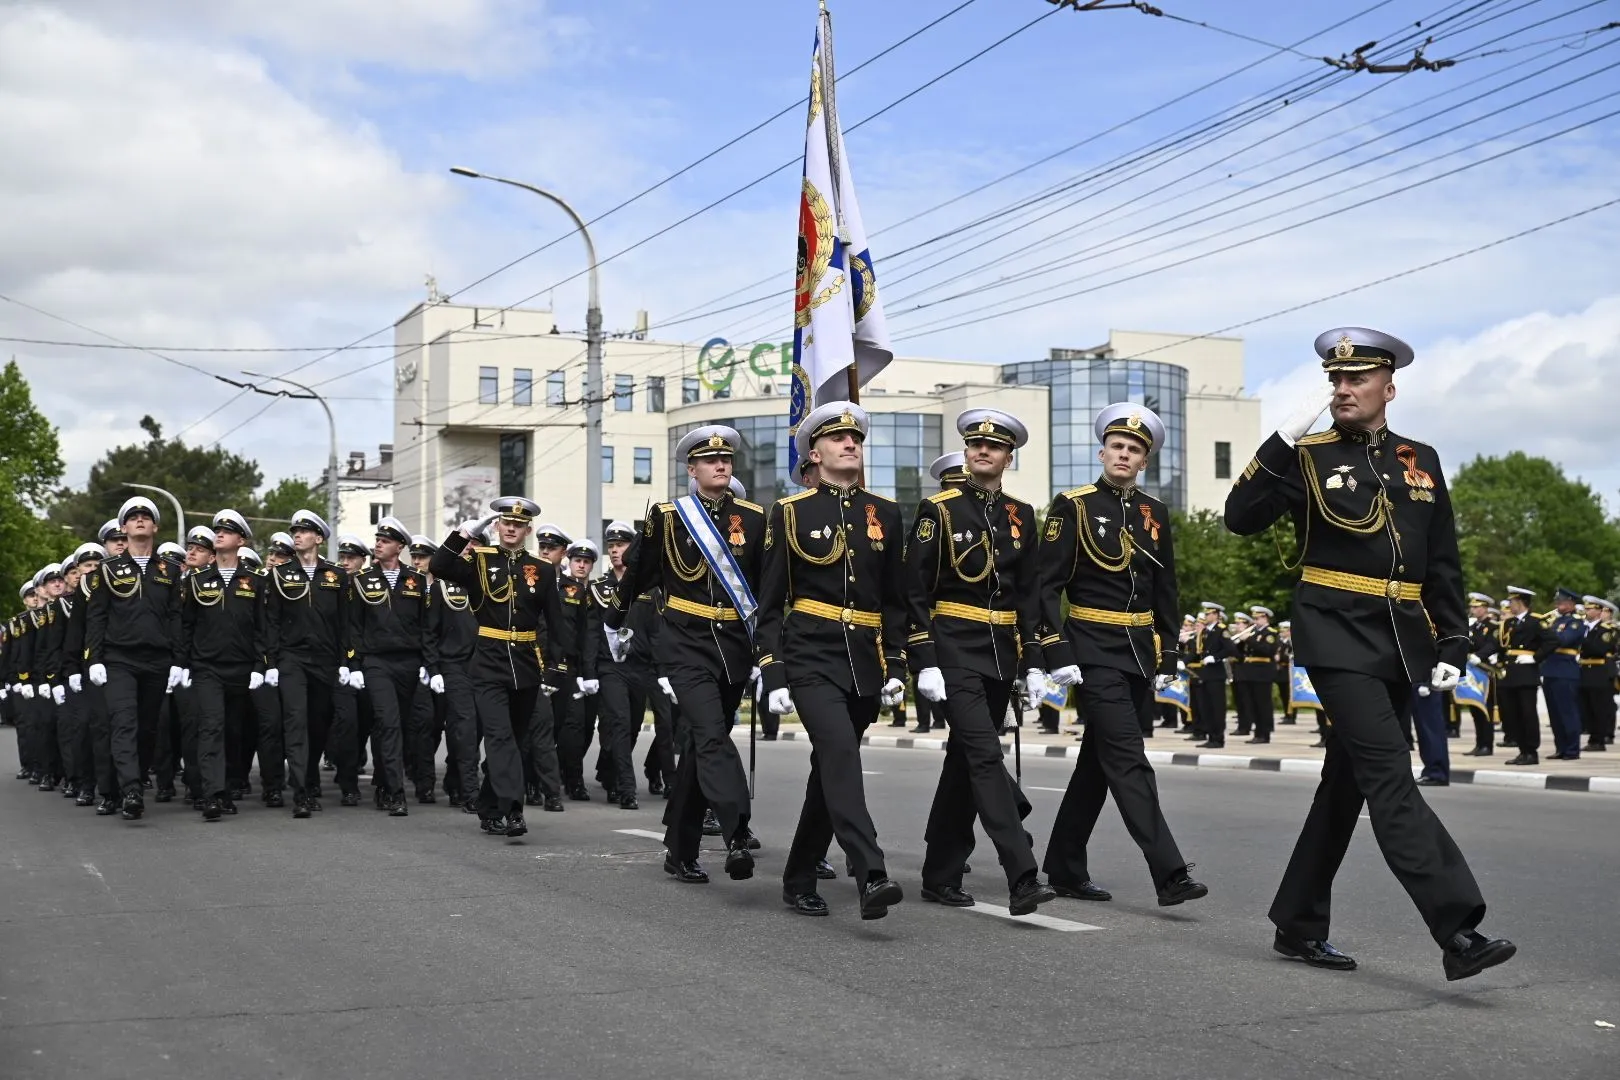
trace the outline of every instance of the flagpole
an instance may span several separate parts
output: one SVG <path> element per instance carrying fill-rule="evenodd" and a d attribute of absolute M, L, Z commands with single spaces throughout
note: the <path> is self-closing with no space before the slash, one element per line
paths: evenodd
<path fill-rule="evenodd" d="M 845 246 L 846 274 L 854 275 L 855 269 L 850 263 L 849 238 L 843 215 L 841 186 L 838 181 L 841 170 L 841 157 L 839 143 L 841 125 L 837 115 L 835 87 L 836 76 L 831 27 L 831 17 L 825 0 L 819 0 L 819 13 L 821 36 L 821 56 L 820 60 L 826 121 L 825 125 L 830 169 L 834 182 L 828 195 L 833 205 L 839 242 Z M 859 364 L 852 364 L 846 369 L 847 385 L 847 401 L 858 404 L 860 399 Z M 853 303 L 853 293 L 849 292 L 845 302 Z"/>

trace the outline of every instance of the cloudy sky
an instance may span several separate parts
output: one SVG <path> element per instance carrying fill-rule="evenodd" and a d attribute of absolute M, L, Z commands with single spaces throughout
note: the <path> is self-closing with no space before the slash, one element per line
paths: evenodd
<path fill-rule="evenodd" d="M 1251 384 L 1275 424 L 1315 377 L 1309 344 L 1320 329 L 1349 322 L 1380 327 L 1411 340 L 1421 364 L 1404 377 L 1396 426 L 1436 442 L 1450 462 L 1518 447 L 1553 457 L 1620 503 L 1620 206 L 1582 213 L 1620 195 L 1620 32 L 1583 34 L 1618 17 L 1612 0 L 1365 0 L 1328 6 L 1283 0 L 1161 0 L 1167 13 L 1058 11 L 1040 0 L 833 0 L 845 128 L 936 80 L 847 136 L 897 351 L 901 354 L 1010 361 L 1103 341 L 1110 327 L 1208 333 L 1245 323 Z M 553 305 L 565 330 L 583 326 L 582 255 L 557 214 L 514 191 L 449 176 L 457 163 L 552 186 L 593 219 L 694 161 L 696 167 L 594 226 L 602 254 L 620 251 L 781 166 L 781 171 L 603 267 L 606 326 L 625 330 L 645 307 L 661 340 L 781 340 L 788 322 L 785 298 L 717 311 L 789 286 L 791 265 L 813 0 L 279 0 L 0 0 L 0 295 L 0 337 L 85 342 L 99 333 L 155 348 L 335 347 L 384 329 L 422 297 L 425 274 L 453 292 L 554 239 L 563 241 L 466 290 L 467 303 Z M 392 394 L 382 353 L 169 353 L 202 373 L 147 354 L 8 341 L 62 437 L 73 482 L 108 445 L 137 438 L 140 415 L 259 459 L 270 477 L 316 474 L 325 462 L 325 427 L 301 405 L 240 398 L 204 373 L 302 368 L 335 401 L 345 451 L 389 438 Z M 1339 74 L 1316 59 L 1374 41 L 1403 59 L 1429 34 L 1428 57 L 1464 59 L 1452 68 L 1398 75 Z M 1577 218 L 1411 275 L 1402 273 L 1579 213 Z M 862 69 L 855 66 L 941 16 L 944 20 Z M 716 149 L 783 108 L 785 115 L 724 150 Z"/>

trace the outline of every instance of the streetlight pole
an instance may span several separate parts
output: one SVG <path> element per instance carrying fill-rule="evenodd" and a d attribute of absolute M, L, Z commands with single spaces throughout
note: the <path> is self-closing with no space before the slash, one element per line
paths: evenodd
<path fill-rule="evenodd" d="M 337 534 L 340 512 L 338 485 L 338 450 L 334 415 L 326 400 L 310 387 L 281 376 L 272 376 L 244 370 L 243 374 L 256 378 L 285 383 L 304 392 L 302 396 L 289 394 L 285 391 L 278 391 L 284 396 L 291 398 L 303 396 L 317 401 L 325 412 L 329 427 L 329 440 L 327 520 L 331 533 L 328 539 L 328 556 L 334 563 L 338 560 L 337 545 Z"/>
<path fill-rule="evenodd" d="M 177 525 L 177 542 L 183 547 L 185 546 L 187 529 L 184 512 L 178 499 L 170 492 L 160 487 L 145 484 L 125 483 L 126 487 L 150 491 L 160 494 L 166 498 L 173 508 Z"/>
<path fill-rule="evenodd" d="M 453 174 L 476 179 L 483 179 L 523 189 L 550 201 L 567 213 L 584 240 L 589 265 L 587 325 L 586 414 L 586 490 L 585 528 L 587 536 L 595 535 L 603 528 L 602 491 L 602 378 L 603 322 L 599 299 L 598 263 L 594 244 L 585 222 L 577 212 L 560 196 L 528 183 L 485 174 L 460 166 L 449 169 Z"/>

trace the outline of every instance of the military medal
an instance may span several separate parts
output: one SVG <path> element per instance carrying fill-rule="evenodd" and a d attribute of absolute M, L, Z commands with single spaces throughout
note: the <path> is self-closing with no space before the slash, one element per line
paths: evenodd
<path fill-rule="evenodd" d="M 743 518 L 739 515 L 729 515 L 729 542 L 732 546 L 739 547 L 744 546 L 746 541 L 743 529 Z"/>
<path fill-rule="evenodd" d="M 1010 524 L 1009 531 L 1011 536 L 1014 540 L 1018 540 L 1021 536 L 1021 528 L 1022 524 L 1016 504 L 1011 503 L 1007 503 L 1006 506 L 1008 512 Z"/>
<path fill-rule="evenodd" d="M 875 504 L 868 503 L 865 508 L 866 524 L 866 533 L 872 544 L 873 550 L 883 551 L 884 530 L 877 518 L 877 508 Z"/>
<path fill-rule="evenodd" d="M 1104 515 L 1095 515 L 1098 525 L 1097 534 L 1100 538 L 1106 535 L 1105 527 L 1110 518 Z"/>
<path fill-rule="evenodd" d="M 1357 480 L 1350 474 L 1355 466 L 1350 465 L 1338 466 L 1334 471 L 1335 475 L 1329 477 L 1325 482 L 1324 487 L 1330 489 L 1346 488 L 1353 493 L 1357 489 Z"/>

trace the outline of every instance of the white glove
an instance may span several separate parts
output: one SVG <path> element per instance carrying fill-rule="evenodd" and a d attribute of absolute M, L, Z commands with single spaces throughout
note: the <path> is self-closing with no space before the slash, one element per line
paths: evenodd
<path fill-rule="evenodd" d="M 1051 683 L 1045 673 L 1037 669 L 1032 669 L 1025 675 L 1024 696 L 1024 711 L 1030 711 L 1038 710 Z"/>
<path fill-rule="evenodd" d="M 1439 663 L 1433 670 L 1430 680 L 1430 684 L 1434 690 L 1442 692 L 1454 690 L 1459 683 L 1461 672 L 1455 667 L 1446 663 Z"/>
<path fill-rule="evenodd" d="M 474 540 L 481 540 L 485 530 L 499 515 L 494 514 L 478 519 L 470 519 L 462 523 L 460 527 L 461 533 L 468 538 Z"/>
<path fill-rule="evenodd" d="M 667 677 L 660 677 L 657 681 L 659 687 L 672 701 L 678 703 L 675 691 Z"/>
<path fill-rule="evenodd" d="M 265 684 L 265 676 L 257 672 L 250 673 L 249 684 L 250 691 L 257 690 Z"/>
<path fill-rule="evenodd" d="M 576 678 L 577 689 L 581 695 L 588 696 L 597 694 L 600 689 L 600 680 L 592 679 Z"/>
<path fill-rule="evenodd" d="M 429 675 L 424 665 L 423 667 L 419 667 L 419 681 L 421 685 L 425 686 L 429 685 Z"/>
<path fill-rule="evenodd" d="M 1216 664 L 1216 659 L 1212 656 L 1206 656 L 1202 658 L 1202 663 L 1207 666 L 1212 666 Z"/>
<path fill-rule="evenodd" d="M 1076 665 L 1066 665 L 1052 671 L 1048 677 L 1051 684 L 1058 686 L 1067 686 L 1078 685 L 1083 681 L 1080 668 Z"/>
<path fill-rule="evenodd" d="M 362 672 L 357 670 L 349 672 L 348 685 L 359 692 L 365 689 L 365 680 Z"/>
<path fill-rule="evenodd" d="M 1526 654 L 1515 657 L 1515 663 L 1523 665 L 1526 664 L 1533 664 L 1536 662 L 1534 656 L 1529 654 Z"/>
<path fill-rule="evenodd" d="M 185 670 L 177 666 L 170 666 L 168 673 L 166 691 L 171 692 L 183 683 L 185 676 Z"/>
<path fill-rule="evenodd" d="M 105 666 L 99 663 L 91 664 L 88 670 L 88 674 L 91 684 L 98 686 L 104 686 L 107 681 L 107 672 Z"/>
<path fill-rule="evenodd" d="M 770 691 L 768 698 L 767 706 L 770 712 L 778 716 L 787 715 L 795 711 L 794 704 L 791 697 L 791 692 L 787 687 Z"/>
<path fill-rule="evenodd" d="M 273 667 L 266 670 L 264 674 L 264 684 L 274 688 L 279 686 L 279 670 Z"/>
<path fill-rule="evenodd" d="M 192 678 L 189 668 L 183 668 L 181 682 L 180 684 L 181 688 L 190 688 L 192 685 Z"/>
<path fill-rule="evenodd" d="M 1177 660 L 1177 672 L 1182 674 L 1186 673 L 1188 669 L 1186 663 L 1183 661 Z"/>
<path fill-rule="evenodd" d="M 18 684 L 19 691 L 25 699 L 32 700 L 35 696 L 35 688 L 30 684 Z"/>
<path fill-rule="evenodd" d="M 83 679 L 82 675 L 77 673 L 69 676 L 68 683 L 69 688 L 75 693 L 80 693 L 83 689 Z"/>
<path fill-rule="evenodd" d="M 1478 655 L 1471 652 L 1467 658 L 1467 664 L 1474 666 L 1483 666 L 1483 661 Z"/>
<path fill-rule="evenodd" d="M 9 693 L 9 689 L 5 684 L 0 684 L 0 701 L 4 701 L 7 697 Z"/>
<path fill-rule="evenodd" d="M 900 679 L 891 677 L 887 679 L 880 691 L 880 704 L 884 707 L 893 707 L 903 702 L 905 691 L 905 683 Z"/>
<path fill-rule="evenodd" d="M 1160 674 L 1155 676 L 1154 681 L 1154 689 L 1156 693 L 1162 692 L 1170 686 L 1175 680 L 1175 676 L 1168 674 Z"/>
<path fill-rule="evenodd" d="M 931 702 L 938 703 L 946 700 L 946 688 L 941 670 L 937 667 L 930 667 L 920 670 L 916 677 L 917 692 Z"/>
<path fill-rule="evenodd" d="M 340 666 L 338 670 L 338 685 L 347 687 L 351 685 L 351 670 L 346 666 Z"/>
<path fill-rule="evenodd" d="M 1332 385 L 1328 384 L 1317 389 L 1304 401 L 1298 407 L 1278 429 L 1278 433 L 1290 447 L 1307 434 L 1331 403 L 1334 391 Z"/>
<path fill-rule="evenodd" d="M 51 696 L 57 705 L 63 705 L 66 695 L 66 688 L 61 685 L 56 685 L 51 688 Z"/>
<path fill-rule="evenodd" d="M 431 692 L 437 694 L 443 694 L 445 691 L 445 683 L 442 675 L 436 674 L 429 677 L 428 684 Z"/>

